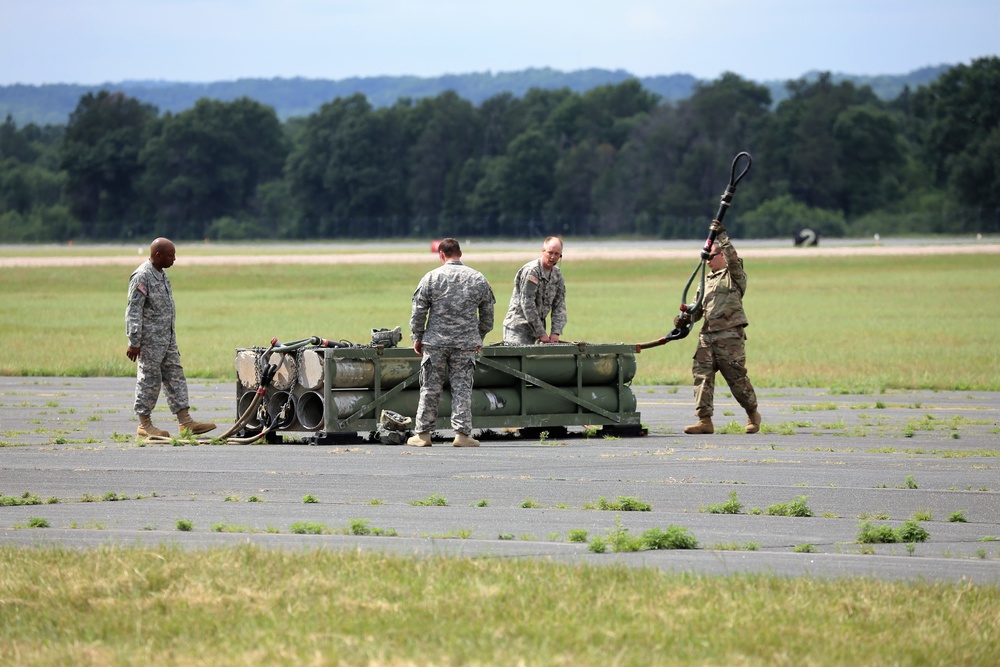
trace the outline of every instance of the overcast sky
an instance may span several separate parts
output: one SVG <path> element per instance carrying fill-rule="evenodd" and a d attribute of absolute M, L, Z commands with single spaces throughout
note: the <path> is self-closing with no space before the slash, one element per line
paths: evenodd
<path fill-rule="evenodd" d="M 202 82 L 247 78 L 296 77 L 335 79 L 381 75 L 433 76 L 484 71 L 503 72 L 543 66 L 566 71 L 588 68 L 623 69 L 639 76 L 684 73 L 711 80 L 728 70 L 755 81 L 796 79 L 811 69 L 858 75 L 906 73 L 925 66 L 963 63 L 1000 53 L 1000 0 L 987 0 L 513 0 L 3 0 L 0 15 L 0 85 L 60 83 L 94 84 L 143 79 Z"/>

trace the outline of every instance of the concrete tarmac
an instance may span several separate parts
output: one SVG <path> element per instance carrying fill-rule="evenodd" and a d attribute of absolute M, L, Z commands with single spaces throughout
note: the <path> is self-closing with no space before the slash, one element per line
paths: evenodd
<path fill-rule="evenodd" d="M 404 554 L 547 559 L 565 562 L 638 566 L 705 574 L 768 573 L 776 575 L 958 581 L 1000 584 L 1000 393 L 920 391 L 846 395 L 808 389 L 760 389 L 762 433 L 744 435 L 745 414 L 720 386 L 713 436 L 687 436 L 681 428 L 693 420 L 691 387 L 635 387 L 646 437 L 588 436 L 582 428 L 549 437 L 501 437 L 483 440 L 481 448 L 453 448 L 447 431 L 429 448 L 384 445 L 362 433 L 357 444 L 307 445 L 304 434 L 288 433 L 283 444 L 142 444 L 134 437 L 133 378 L 0 378 L 0 545 L 80 547 L 169 544 L 192 549 L 246 543 L 290 549 L 363 549 Z M 671 526 L 686 528 L 698 541 L 698 549 L 593 553 L 588 541 L 626 530 L 631 536 Z M 189 382 L 194 417 L 218 423 L 220 435 L 236 418 L 236 384 L 193 380 Z M 866 545 L 857 541 L 863 522 L 896 528 L 915 517 L 930 536 L 925 542 Z M 768 508 L 800 501 L 813 513 L 810 517 L 774 516 Z M 597 510 L 603 500 L 612 503 L 628 498 L 650 505 L 649 511 Z M 153 422 L 175 434 L 177 426 L 162 397 Z M 741 507 L 738 514 L 716 514 L 706 510 L 730 501 L 733 493 Z M 321 529 L 323 534 L 296 534 L 304 526 Z M 587 543 L 569 540 L 585 530 Z M 178 530 L 178 522 L 189 522 L 191 530 Z M 32 528 L 42 518 L 49 527 Z"/>

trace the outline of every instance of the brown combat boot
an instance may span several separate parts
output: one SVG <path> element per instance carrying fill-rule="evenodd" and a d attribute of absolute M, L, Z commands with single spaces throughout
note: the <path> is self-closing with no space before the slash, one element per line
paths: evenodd
<path fill-rule="evenodd" d="M 155 427 L 152 423 L 150 415 L 146 415 L 138 414 L 139 424 L 137 428 L 137 435 L 140 437 L 146 438 L 154 436 L 168 438 L 170 434 L 166 431 Z"/>
<path fill-rule="evenodd" d="M 714 428 L 711 417 L 700 417 L 697 423 L 684 427 L 684 433 L 689 434 L 710 434 L 714 433 Z"/>
<path fill-rule="evenodd" d="M 190 415 L 188 408 L 184 408 L 177 413 L 178 422 L 181 430 L 187 429 L 194 435 L 205 433 L 216 428 L 216 424 L 212 423 L 202 423 L 194 421 Z"/>
<path fill-rule="evenodd" d="M 406 444 L 410 446 L 421 447 L 432 447 L 431 436 L 429 432 L 424 432 L 422 433 L 417 433 L 407 440 Z"/>
<path fill-rule="evenodd" d="M 762 419 L 758 410 L 754 409 L 752 412 L 748 412 L 748 418 L 745 431 L 748 434 L 753 434 L 759 432 Z"/>
<path fill-rule="evenodd" d="M 453 442 L 453 446 L 458 447 L 478 447 L 480 444 L 479 440 L 473 439 L 470 435 L 459 433 L 457 433 Z"/>

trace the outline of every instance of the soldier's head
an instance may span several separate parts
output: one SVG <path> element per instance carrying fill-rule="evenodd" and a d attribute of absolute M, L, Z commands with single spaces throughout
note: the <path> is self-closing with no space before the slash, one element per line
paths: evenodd
<path fill-rule="evenodd" d="M 168 239 L 161 237 L 154 240 L 150 246 L 150 260 L 155 269 L 160 271 L 170 267 L 174 264 L 176 252 L 174 244 Z"/>
<path fill-rule="evenodd" d="M 455 239 L 450 237 L 442 240 L 438 246 L 438 251 L 443 263 L 452 260 L 456 260 L 462 258 L 462 253 L 459 242 Z"/>
<path fill-rule="evenodd" d="M 546 270 L 550 270 L 558 263 L 562 256 L 563 244 L 561 239 L 555 236 L 551 236 L 545 239 L 541 256 L 542 265 Z"/>
<path fill-rule="evenodd" d="M 711 249 L 708 261 L 708 267 L 712 272 L 717 271 L 725 267 L 727 263 L 725 256 L 722 252 L 720 244 L 718 242 L 714 242 Z"/>

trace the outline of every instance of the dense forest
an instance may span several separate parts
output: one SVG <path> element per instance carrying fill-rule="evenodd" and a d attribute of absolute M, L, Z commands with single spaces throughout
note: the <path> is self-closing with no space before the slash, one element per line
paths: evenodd
<path fill-rule="evenodd" d="M 728 72 L 712 82 L 699 82 L 684 99 L 666 99 L 633 78 L 584 90 L 532 88 L 521 94 L 499 92 L 476 103 L 451 90 L 418 99 L 404 97 L 381 107 L 361 93 L 335 97 L 307 115 L 281 119 L 274 107 L 248 96 L 226 101 L 203 97 L 183 111 L 166 111 L 116 90 L 83 93 L 64 125 L 18 124 L 10 115 L 0 127 L 0 242 L 127 240 L 161 235 L 179 239 L 312 239 L 456 236 L 520 237 L 546 234 L 694 238 L 701 236 L 725 186 L 734 154 L 747 150 L 755 161 L 725 222 L 735 235 L 760 238 L 785 236 L 806 225 L 828 236 L 1000 232 L 1000 58 L 990 57 L 946 69 L 934 81 L 885 100 L 868 85 L 837 79 L 828 73 L 789 82 L 777 103 L 769 88 Z"/>

